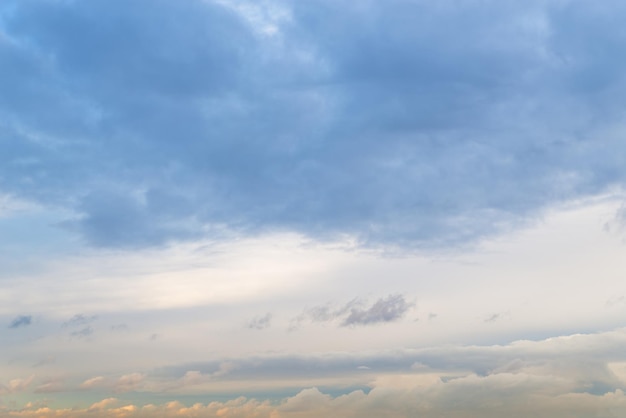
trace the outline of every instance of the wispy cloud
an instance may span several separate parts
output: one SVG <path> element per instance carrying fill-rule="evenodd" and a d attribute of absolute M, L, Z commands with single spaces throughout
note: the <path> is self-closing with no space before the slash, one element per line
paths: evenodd
<path fill-rule="evenodd" d="M 403 295 L 397 294 L 381 298 L 372 304 L 368 304 L 366 301 L 356 298 L 342 305 L 337 306 L 332 304 L 319 305 L 307 309 L 300 315 L 292 320 L 292 324 L 291 329 L 297 328 L 298 325 L 304 321 L 319 322 L 336 322 L 341 326 L 351 326 L 368 325 L 396 321 L 402 318 L 414 305 L 414 304 L 407 301 Z"/>
<path fill-rule="evenodd" d="M 98 316 L 94 315 L 90 316 L 86 316 L 82 314 L 77 314 L 72 317 L 63 323 L 63 327 L 77 327 L 89 324 L 96 320 Z"/>
<path fill-rule="evenodd" d="M 485 317 L 483 321 L 486 323 L 491 323 L 503 320 L 504 319 L 511 319 L 511 315 L 510 311 L 505 311 L 507 312 L 503 312 L 493 313 Z"/>
<path fill-rule="evenodd" d="M 94 329 L 90 326 L 87 326 L 70 333 L 71 336 L 81 338 L 85 338 L 90 336 L 94 333 Z"/>
<path fill-rule="evenodd" d="M 19 393 L 27 390 L 34 381 L 35 376 L 31 376 L 27 378 L 18 378 L 10 380 L 8 384 L 4 385 L 0 383 L 0 395 Z"/>
<path fill-rule="evenodd" d="M 414 305 L 407 302 L 403 295 L 389 295 L 388 297 L 379 299 L 371 306 L 362 308 L 356 307 L 351 307 L 349 315 L 343 320 L 342 325 L 346 326 L 374 324 L 384 322 L 390 322 L 395 321 L 403 317 L 406 312 Z"/>
<path fill-rule="evenodd" d="M 95 387 L 101 386 L 107 380 L 102 376 L 95 376 L 97 377 L 90 378 L 82 382 L 79 387 L 82 389 L 91 389 Z"/>
<path fill-rule="evenodd" d="M 64 391 L 66 389 L 63 381 L 59 379 L 54 379 L 43 383 L 37 386 L 34 391 L 36 393 L 55 393 Z"/>
<path fill-rule="evenodd" d="M 14 329 L 31 325 L 32 321 L 32 316 L 30 315 L 22 315 L 18 316 L 12 320 L 8 327 L 12 329 Z"/>
<path fill-rule="evenodd" d="M 258 316 L 252 319 L 247 325 L 247 327 L 251 329 L 255 329 L 259 330 L 267 328 L 271 325 L 272 314 L 269 312 L 262 316 Z"/>
<path fill-rule="evenodd" d="M 113 385 L 113 389 L 115 393 L 123 393 L 133 391 L 139 388 L 144 381 L 146 376 L 141 373 L 136 372 L 121 376 Z"/>

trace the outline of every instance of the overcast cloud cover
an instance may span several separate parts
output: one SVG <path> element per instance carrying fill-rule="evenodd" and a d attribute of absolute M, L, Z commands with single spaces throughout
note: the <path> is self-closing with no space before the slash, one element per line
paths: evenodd
<path fill-rule="evenodd" d="M 364 0 L 356 2 L 317 0 L 3 0 L 0 4 L 0 321 L 0 415 L 9 417 L 226 416 L 306 417 L 310 416 L 609 417 L 625 415 L 624 262 L 626 147 L 626 58 L 626 4 L 618 1 L 538 0 Z"/>

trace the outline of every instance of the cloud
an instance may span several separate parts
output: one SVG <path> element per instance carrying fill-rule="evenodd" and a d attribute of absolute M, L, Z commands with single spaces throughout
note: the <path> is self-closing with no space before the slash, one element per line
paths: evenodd
<path fill-rule="evenodd" d="M 459 345 L 436 346 L 418 349 L 396 349 L 383 351 L 335 352 L 320 354 L 271 354 L 168 366 L 151 371 L 145 376 L 148 382 L 179 382 L 187 377 L 199 377 L 208 378 L 202 382 L 214 384 L 208 390 L 216 390 L 230 382 L 247 383 L 254 388 L 260 381 L 267 387 L 305 387 L 312 381 L 329 386 L 333 381 L 345 385 L 369 385 L 376 377 L 408 374 L 433 375 L 444 381 L 472 375 L 484 377 L 503 373 L 529 375 L 542 379 L 552 377 L 566 380 L 579 391 L 594 391 L 593 387 L 599 382 L 611 391 L 622 387 L 621 380 L 608 365 L 626 361 L 623 348 L 626 343 L 626 330 L 620 329 L 615 331 L 595 334 L 579 334 L 556 337 L 538 341 L 521 340 L 502 345 L 469 346 Z"/>
<path fill-rule="evenodd" d="M 523 223 L 553 204 L 624 186 L 623 102 L 625 61 L 619 58 L 623 4 L 615 0 L 599 5 L 556 1 L 508 2 L 494 1 L 439 4 L 407 1 L 346 3 L 321 0 L 303 3 L 268 1 L 268 10 L 279 9 L 286 18 L 271 21 L 272 36 L 263 35 L 246 14 L 210 1 L 95 1 L 86 2 L 38 1 L 7 2 L 0 7 L 3 25 L 0 115 L 0 173 L 2 193 L 68 214 L 59 225 L 94 246 L 121 248 L 145 247 L 204 237 L 221 238 L 289 230 L 322 240 L 349 235 L 362 245 L 425 248 L 460 245 Z"/>
<path fill-rule="evenodd" d="M 399 294 L 384 297 L 379 299 L 371 305 L 360 299 L 356 298 L 338 307 L 329 304 L 316 306 L 306 309 L 304 313 L 299 316 L 292 321 L 291 329 L 295 329 L 301 323 L 306 320 L 314 322 L 334 322 L 339 321 L 340 326 L 355 326 L 397 321 L 403 317 L 407 311 L 414 306 L 412 303 L 407 302 L 404 296 Z"/>
<path fill-rule="evenodd" d="M 0 384 L 0 395 L 12 394 L 22 392 L 28 389 L 28 388 L 34 380 L 34 376 L 31 376 L 27 378 L 19 378 L 10 380 L 7 385 Z"/>
<path fill-rule="evenodd" d="M 95 315 L 90 316 L 86 316 L 82 314 L 76 314 L 62 324 L 62 327 L 67 328 L 73 328 L 74 330 L 69 333 L 70 336 L 80 338 L 86 338 L 94 334 L 94 330 L 90 324 L 94 322 L 98 317 Z"/>
<path fill-rule="evenodd" d="M 491 323 L 503 320 L 504 319 L 510 319 L 511 317 L 511 313 L 507 311 L 508 312 L 504 312 L 494 313 L 489 315 L 482 321 L 486 323 Z"/>
<path fill-rule="evenodd" d="M 146 376 L 144 374 L 135 372 L 136 373 L 127 374 L 120 377 L 114 384 L 113 389 L 115 393 L 121 393 L 130 392 L 135 390 L 139 388 L 144 381 Z"/>
<path fill-rule="evenodd" d="M 34 368 L 54 364 L 56 363 L 57 359 L 55 356 L 49 355 L 44 358 L 43 358 L 34 364 L 33 365 Z"/>
<path fill-rule="evenodd" d="M 271 322 L 272 316 L 272 314 L 268 312 L 268 313 L 263 316 L 256 317 L 251 320 L 248 324 L 247 327 L 251 329 L 255 329 L 259 330 L 264 329 L 269 327 Z"/>
<path fill-rule="evenodd" d="M 12 320 L 8 327 L 12 329 L 14 329 L 31 325 L 32 321 L 32 316 L 30 315 L 22 315 L 18 316 Z"/>
<path fill-rule="evenodd" d="M 112 398 L 104 399 L 85 409 L 54 409 L 43 407 L 36 410 L 27 409 L 8 411 L 8 417 L 41 418 L 61 416 L 71 418 L 76 418 L 88 415 L 96 418 L 131 417 L 210 417 L 307 418 L 326 416 L 348 417 L 355 416 L 366 418 L 383 416 L 393 418 L 416 416 L 427 418 L 439 417 L 443 415 L 458 418 L 472 418 L 476 417 L 495 418 L 505 415 L 514 418 L 521 418 L 531 416 L 542 418 L 585 418 L 591 416 L 618 416 L 626 411 L 626 398 L 620 389 L 600 395 L 570 392 L 558 379 L 537 380 L 529 376 L 501 375 L 496 377 L 483 377 L 473 376 L 444 383 L 440 382 L 424 387 L 412 385 L 410 380 L 404 386 L 387 388 L 377 387 L 367 393 L 356 391 L 337 397 L 326 394 L 314 387 L 302 390 L 298 394 L 281 400 L 279 404 L 253 399 L 239 398 L 224 402 L 198 403 L 190 406 L 174 401 L 159 405 L 150 404 L 143 406 L 128 404 L 118 408 L 119 400 Z"/>
<path fill-rule="evenodd" d="M 218 393 L 236 382 L 238 388 L 258 388 L 260 383 L 269 390 L 301 387 L 292 395 L 271 401 L 243 398 L 188 406 L 178 403 L 135 405 L 119 400 L 106 399 L 85 409 L 64 410 L 46 409 L 35 411 L 27 408 L 8 410 L 8 417 L 82 416 L 89 409 L 91 416 L 109 417 L 124 413 L 130 416 L 224 416 L 227 410 L 231 416 L 304 417 L 328 416 L 391 417 L 419 416 L 486 417 L 512 416 L 573 417 L 603 416 L 601 411 L 611 410 L 618 417 L 626 410 L 626 400 L 621 388 L 626 382 L 624 375 L 626 330 L 620 329 L 611 332 L 568 335 L 537 341 L 517 341 L 504 345 L 480 346 L 449 345 L 429 348 L 396 350 L 384 352 L 336 353 L 292 356 L 282 355 L 235 359 L 207 364 L 190 364 L 146 373 L 131 373 L 107 380 L 97 376 L 82 383 L 92 387 L 108 388 L 118 393 L 141 390 L 148 400 L 151 393 L 161 400 L 164 389 L 174 398 L 176 391 L 189 388 L 196 393 Z M 346 383 L 366 382 L 364 390 L 344 390 L 339 394 L 329 392 L 334 386 L 346 388 Z M 28 381 L 16 379 L 9 384 L 12 391 L 26 390 L 32 378 Z M 323 383 L 326 389 L 311 387 L 311 380 Z"/>
<path fill-rule="evenodd" d="M 112 325 L 110 328 L 111 331 L 120 332 L 124 332 L 129 331 L 129 328 L 127 324 L 122 323 L 120 324 Z"/>
<path fill-rule="evenodd" d="M 100 386 L 105 382 L 105 378 L 102 376 L 95 376 L 97 377 L 90 378 L 82 382 L 79 387 L 82 389 L 89 389 Z"/>
<path fill-rule="evenodd" d="M 403 317 L 404 315 L 413 305 L 407 302 L 402 295 L 390 295 L 386 298 L 381 298 L 368 308 L 362 309 L 356 307 L 352 307 L 348 316 L 343 320 L 342 325 L 346 326 L 374 324 L 384 322 L 393 322 Z"/>
<path fill-rule="evenodd" d="M 90 411 L 99 410 L 103 410 L 109 407 L 118 403 L 118 399 L 114 398 L 107 398 L 102 400 L 91 405 L 88 410 Z"/>
<path fill-rule="evenodd" d="M 34 391 L 36 393 L 55 393 L 64 391 L 66 389 L 64 384 L 62 380 L 51 380 L 37 386 Z"/>
<path fill-rule="evenodd" d="M 90 316 L 86 316 L 82 314 L 76 314 L 71 318 L 63 323 L 62 327 L 76 327 L 86 325 L 91 323 L 97 319 L 97 315 Z"/>
<path fill-rule="evenodd" d="M 93 328 L 91 326 L 87 326 L 75 331 L 74 331 L 70 333 L 71 336 L 81 338 L 85 338 L 91 336 L 94 332 Z"/>

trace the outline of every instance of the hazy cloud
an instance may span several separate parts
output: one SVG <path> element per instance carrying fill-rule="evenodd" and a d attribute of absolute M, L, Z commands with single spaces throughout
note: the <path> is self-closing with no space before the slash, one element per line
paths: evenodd
<path fill-rule="evenodd" d="M 4 385 L 0 383 L 0 395 L 3 395 L 17 393 L 25 391 L 31 384 L 34 380 L 34 376 L 31 376 L 27 378 L 21 378 L 11 379 L 8 384 Z"/>
<path fill-rule="evenodd" d="M 51 380 L 37 386 L 34 391 L 36 393 L 55 393 L 64 391 L 66 389 L 64 384 L 62 380 Z"/>
<path fill-rule="evenodd" d="M 272 314 L 268 312 L 263 316 L 259 316 L 254 318 L 248 323 L 247 327 L 251 329 L 255 329 L 259 330 L 264 329 L 269 327 L 271 322 L 272 316 Z"/>
<path fill-rule="evenodd" d="M 91 326 L 87 326 L 85 327 L 80 329 L 72 332 L 70 334 L 71 336 L 81 338 L 85 338 L 91 336 L 94 332 L 93 328 Z"/>
<path fill-rule="evenodd" d="M 135 372 L 133 373 L 121 376 L 113 386 L 113 390 L 117 393 L 121 393 L 133 391 L 139 388 L 144 381 L 146 376 L 143 374 Z"/>
<path fill-rule="evenodd" d="M 40 367 L 48 365 L 55 364 L 57 359 L 56 358 L 55 356 L 48 356 L 33 364 L 33 367 Z"/>
<path fill-rule="evenodd" d="M 14 329 L 31 325 L 32 321 L 32 316 L 30 315 L 22 315 L 18 316 L 12 320 L 8 327 L 12 329 Z"/>
<path fill-rule="evenodd" d="M 65 327 L 77 327 L 89 324 L 96 320 L 98 316 L 94 315 L 90 316 L 86 316 L 82 314 L 76 314 L 71 318 L 63 323 L 62 326 Z"/>
<path fill-rule="evenodd" d="M 115 331 L 120 332 L 128 331 L 129 329 L 128 325 L 121 323 L 123 324 L 119 324 L 113 325 L 110 327 L 111 331 Z"/>

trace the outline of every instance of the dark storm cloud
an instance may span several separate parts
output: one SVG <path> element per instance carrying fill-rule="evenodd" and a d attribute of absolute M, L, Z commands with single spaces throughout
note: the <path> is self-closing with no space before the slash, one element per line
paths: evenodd
<path fill-rule="evenodd" d="M 349 233 L 363 244 L 426 247 L 465 243 L 525 220 L 551 204 L 624 185 L 626 149 L 621 137 L 626 60 L 622 58 L 624 5 L 620 2 L 500 1 L 365 1 L 356 3 L 319 0 L 277 4 L 290 10 L 291 18 L 279 23 L 276 36 L 262 35 L 238 14 L 212 1 L 118 0 L 81 2 L 26 0 L 2 2 L 0 17 L 0 191 L 76 214 L 60 225 L 99 247 L 136 247 L 157 245 L 170 241 L 290 229 L 323 240 Z"/>

